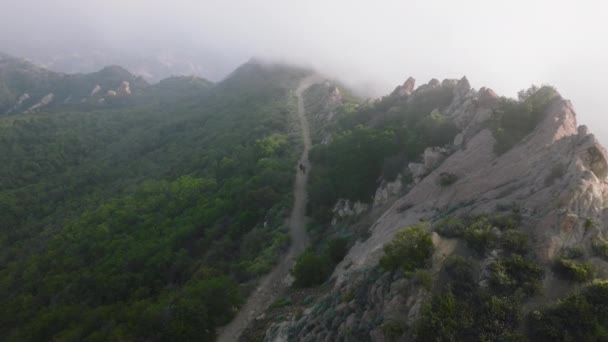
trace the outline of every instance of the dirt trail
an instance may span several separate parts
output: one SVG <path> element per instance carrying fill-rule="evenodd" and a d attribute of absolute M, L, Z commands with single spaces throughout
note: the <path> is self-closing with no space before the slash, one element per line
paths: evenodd
<path fill-rule="evenodd" d="M 311 76 L 302 80 L 296 92 L 298 103 L 298 115 L 304 143 L 304 149 L 296 167 L 297 176 L 294 186 L 294 204 L 288 222 L 290 230 L 291 245 L 287 253 L 273 270 L 263 278 L 257 288 L 249 297 L 233 321 L 219 331 L 217 342 L 230 342 L 237 341 L 240 335 L 253 319 L 260 315 L 275 301 L 277 296 L 289 283 L 289 271 L 293 264 L 294 258 L 308 246 L 309 240 L 306 230 L 306 222 L 305 213 L 307 197 L 306 186 L 310 165 L 308 158 L 308 153 L 311 146 L 311 141 L 308 121 L 306 117 L 302 93 L 310 86 L 320 80 L 315 76 Z M 301 172 L 299 168 L 300 163 L 306 167 L 306 173 Z"/>

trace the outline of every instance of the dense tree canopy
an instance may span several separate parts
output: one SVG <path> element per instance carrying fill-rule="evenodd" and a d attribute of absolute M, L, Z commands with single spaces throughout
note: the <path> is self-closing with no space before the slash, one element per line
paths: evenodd
<path fill-rule="evenodd" d="M 225 81 L 213 87 L 198 82 L 191 94 L 176 102 L 166 101 L 153 93 L 119 109 L 47 113 L 0 118 L 0 280 L 0 300 L 3 304 L 0 320 L 0 333 L 6 340 L 23 341 L 60 340 L 129 340 L 166 341 L 213 340 L 215 328 L 229 320 L 245 294 L 238 284 L 249 281 L 269 270 L 289 242 L 283 222 L 291 202 L 291 191 L 300 137 L 295 115 L 295 99 L 291 91 L 306 71 L 285 67 L 247 63 Z M 192 79 L 174 79 L 154 89 L 158 94 L 188 88 Z"/>

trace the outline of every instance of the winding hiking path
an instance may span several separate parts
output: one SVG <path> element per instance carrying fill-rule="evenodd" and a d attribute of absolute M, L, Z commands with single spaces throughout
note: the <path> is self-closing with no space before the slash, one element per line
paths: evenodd
<path fill-rule="evenodd" d="M 318 77 L 311 76 L 302 80 L 296 92 L 298 107 L 298 115 L 304 143 L 304 149 L 296 167 L 297 176 L 294 186 L 294 204 L 288 222 L 290 230 L 291 244 L 287 253 L 273 270 L 263 278 L 255 291 L 251 294 L 234 319 L 219 331 L 217 342 L 232 342 L 237 341 L 240 335 L 253 319 L 260 315 L 275 301 L 277 296 L 289 283 L 288 277 L 295 258 L 308 246 L 309 240 L 306 230 L 306 220 L 305 215 L 307 196 L 306 187 L 310 166 L 308 155 L 311 145 L 309 125 L 306 117 L 302 93 L 310 86 L 318 81 Z M 300 163 L 306 167 L 306 173 L 301 172 L 299 168 Z"/>

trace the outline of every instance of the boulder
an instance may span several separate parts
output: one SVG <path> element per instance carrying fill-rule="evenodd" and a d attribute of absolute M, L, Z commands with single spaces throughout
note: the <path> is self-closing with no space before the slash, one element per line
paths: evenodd
<path fill-rule="evenodd" d="M 424 165 L 424 164 L 412 162 L 408 164 L 408 168 L 414 178 L 414 179 L 418 179 L 422 177 L 427 174 L 427 170 Z"/>
<path fill-rule="evenodd" d="M 425 170 L 432 170 L 438 166 L 447 156 L 447 151 L 445 148 L 437 147 L 430 147 L 425 149 L 423 156 Z"/>
<path fill-rule="evenodd" d="M 464 141 L 464 135 L 461 133 L 460 133 L 455 136 L 453 144 L 456 147 L 461 147 Z"/>
<path fill-rule="evenodd" d="M 462 98 L 466 97 L 471 90 L 471 87 L 469 82 L 465 75 L 463 78 L 458 81 L 455 88 L 454 89 L 454 94 L 456 98 Z"/>
<path fill-rule="evenodd" d="M 413 92 L 415 85 L 415 79 L 411 77 L 410 77 L 403 83 L 405 84 L 397 86 L 391 95 L 403 96 L 407 96 L 411 94 Z"/>

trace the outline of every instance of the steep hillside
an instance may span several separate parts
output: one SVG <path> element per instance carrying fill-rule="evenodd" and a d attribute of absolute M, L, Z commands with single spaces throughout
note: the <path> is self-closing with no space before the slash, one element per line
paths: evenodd
<path fill-rule="evenodd" d="M 551 341 L 562 340 L 597 340 L 605 336 L 608 320 L 605 309 L 608 292 L 605 232 L 608 166 L 606 152 L 585 126 L 577 127 L 573 106 L 550 87 L 533 88 L 520 92 L 518 100 L 500 98 L 490 89 L 471 90 L 467 79 L 433 81 L 416 89 L 412 78 L 383 99 L 346 110 L 326 122 L 333 124 L 332 138 L 310 151 L 314 169 L 310 182 L 310 212 L 317 222 L 310 227 L 318 245 L 310 251 L 320 260 L 300 259 L 297 263 L 317 265 L 315 273 L 295 274 L 316 281 L 305 286 L 328 282 L 304 301 L 296 289 L 285 298 L 294 304 L 270 311 L 261 323 L 267 329 L 264 341 L 288 341 L 515 340 Z M 318 266 L 329 262 L 331 241 L 341 238 L 351 247 L 332 273 Z"/>
<path fill-rule="evenodd" d="M 57 109 L 50 116 L 46 113 L 14 115 L 0 119 L 0 235 L 0 301 L 4 304 L 0 319 L 0 333 L 6 341 L 79 340 L 212 341 L 216 327 L 227 323 L 260 276 L 268 272 L 290 243 L 283 222 L 292 204 L 292 191 L 296 161 L 302 145 L 293 91 L 309 71 L 291 67 L 250 62 L 215 87 L 200 79 L 173 79 L 145 88 L 154 94 L 147 99 L 143 93 L 136 105 L 125 104 L 116 108 L 81 111 Z M 120 69 L 111 68 L 97 74 L 122 77 Z M 176 92 L 185 97 L 175 101 Z"/>

